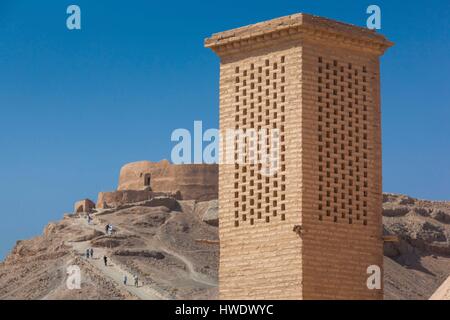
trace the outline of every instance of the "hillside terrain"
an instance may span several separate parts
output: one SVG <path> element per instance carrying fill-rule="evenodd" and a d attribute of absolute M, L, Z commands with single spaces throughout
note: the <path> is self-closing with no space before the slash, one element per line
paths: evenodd
<path fill-rule="evenodd" d="M 450 202 L 443 202 L 420 200 L 403 195 L 383 194 L 383 219 L 384 231 L 386 235 L 397 235 L 400 240 L 396 243 L 385 243 L 385 253 L 384 265 L 385 275 L 384 279 L 385 291 L 385 299 L 428 299 L 450 275 Z"/>
<path fill-rule="evenodd" d="M 195 201 L 178 201 L 167 198 L 148 201 L 106 210 L 99 210 L 90 225 L 83 214 L 65 215 L 61 221 L 49 224 L 41 236 L 28 240 L 18 241 L 11 253 L 0 266 L 0 299 L 205 299 L 215 299 L 217 295 L 218 245 L 205 244 L 195 240 L 207 239 L 217 240 L 217 221 L 202 219 L 204 214 L 212 210 L 216 210 L 217 201 L 196 204 Z M 80 266 L 82 278 L 81 290 L 68 290 L 66 284 L 66 268 L 71 265 Z M 105 234 L 105 224 L 113 224 L 113 235 Z M 87 259 L 85 253 L 87 248 L 93 248 L 94 257 Z M 133 275 L 138 275 L 139 287 L 134 286 Z M 104 254 L 109 258 L 108 266 L 104 267 L 103 258 Z M 128 285 L 123 284 L 123 275 L 128 277 Z"/>
<path fill-rule="evenodd" d="M 48 225 L 41 236 L 28 240 L 19 241 L 0 266 L 0 299 L 216 299 L 218 295 L 218 263 L 219 259 L 217 201 L 179 201 L 163 197 L 106 209 L 98 209 L 89 224 L 84 213 L 66 214 L 62 220 Z M 398 235 L 399 241 L 385 243 L 384 279 L 385 299 L 428 299 L 444 282 L 450 274 L 450 203 L 419 200 L 402 195 L 384 194 L 384 235 Z M 66 270 L 69 265 L 77 265 L 81 271 L 81 290 L 68 290 L 66 284 Z M 87 259 L 84 254 L 88 248 L 93 248 L 95 257 Z M 108 224 L 113 225 L 113 235 L 107 235 L 104 227 Z M 134 286 L 133 275 L 138 275 L 138 287 Z M 103 256 L 108 256 L 108 266 L 104 265 Z M 123 283 L 124 274 L 128 279 L 127 285 Z"/>

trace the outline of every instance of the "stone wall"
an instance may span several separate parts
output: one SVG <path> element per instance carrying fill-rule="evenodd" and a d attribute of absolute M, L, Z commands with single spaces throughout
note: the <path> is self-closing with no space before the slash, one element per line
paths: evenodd
<path fill-rule="evenodd" d="M 97 208 L 102 209 L 117 207 L 122 205 L 140 202 L 150 200 L 157 198 L 171 198 L 175 200 L 180 200 L 182 196 L 178 193 L 173 193 L 155 192 L 147 190 L 119 190 L 121 191 L 104 192 L 100 192 L 98 196 Z"/>
<path fill-rule="evenodd" d="M 133 203 L 149 200 L 152 198 L 152 192 L 147 190 L 121 190 L 123 191 L 104 192 L 100 192 L 98 196 L 97 204 L 97 208 L 102 209 L 120 206 L 124 204 Z"/>
<path fill-rule="evenodd" d="M 153 162 L 145 161 L 130 163 L 123 166 L 120 172 L 118 191 L 131 190 L 141 190 L 148 189 L 152 191 L 159 192 L 175 193 L 179 191 L 183 200 L 199 200 L 204 201 L 213 199 L 217 199 L 218 187 L 218 165 L 196 164 L 191 164 L 177 165 L 171 164 L 166 160 L 158 162 Z"/>
<path fill-rule="evenodd" d="M 77 213 L 87 213 L 92 212 L 95 207 L 95 203 L 92 201 L 88 199 L 84 199 L 75 203 L 74 208 L 74 212 Z"/>

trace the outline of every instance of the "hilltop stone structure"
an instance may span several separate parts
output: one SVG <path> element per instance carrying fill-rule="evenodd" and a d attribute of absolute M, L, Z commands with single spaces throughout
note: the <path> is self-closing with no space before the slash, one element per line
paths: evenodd
<path fill-rule="evenodd" d="M 95 204 L 92 200 L 88 199 L 83 199 L 85 200 L 81 200 L 75 203 L 74 208 L 74 212 L 77 213 L 89 213 L 93 211 L 93 208 L 94 210 L 96 206 Z"/>
<path fill-rule="evenodd" d="M 206 164 L 187 164 L 175 165 L 166 160 L 156 162 L 143 161 L 128 164 L 122 167 L 120 174 L 118 190 L 143 190 L 147 189 L 159 192 L 169 192 L 173 193 L 180 192 L 182 200 L 209 200 L 217 198 L 218 188 L 218 166 Z"/>
<path fill-rule="evenodd" d="M 189 164 L 175 165 L 166 160 L 158 162 L 143 161 L 126 164 L 120 169 L 119 183 L 117 191 L 109 192 L 100 192 L 98 197 L 97 206 L 99 208 L 115 207 L 123 204 L 144 201 L 160 196 L 168 196 L 182 200 L 193 200 L 204 201 L 217 199 L 218 191 L 218 166 L 206 164 Z"/>
<path fill-rule="evenodd" d="M 392 43 L 374 31 L 306 14 L 296 14 L 212 35 L 204 44 L 220 56 L 220 130 L 223 135 L 227 129 L 278 129 L 280 133 L 280 168 L 274 176 L 262 176 L 257 164 L 223 164 L 219 170 L 219 211 L 220 257 L 219 286 L 221 299 L 383 299 L 383 291 L 367 288 L 368 267 L 374 265 L 383 267 L 381 145 L 380 122 L 380 75 L 379 58 Z"/>
<path fill-rule="evenodd" d="M 125 204 L 134 203 L 145 201 L 149 200 L 158 195 L 151 191 L 147 190 L 123 190 L 119 191 L 105 192 L 100 192 L 98 195 L 97 204 L 97 208 L 104 209 L 114 207 L 118 207 Z"/>

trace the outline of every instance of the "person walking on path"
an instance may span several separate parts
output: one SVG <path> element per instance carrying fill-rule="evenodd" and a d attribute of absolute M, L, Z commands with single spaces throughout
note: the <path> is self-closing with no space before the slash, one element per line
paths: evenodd
<path fill-rule="evenodd" d="M 107 266 L 107 262 L 108 258 L 105 256 L 103 257 L 104 263 L 104 265 Z"/>
<path fill-rule="evenodd" d="M 127 283 L 127 275 L 124 275 L 123 279 L 123 283 L 126 287 Z"/>
<path fill-rule="evenodd" d="M 138 276 L 136 275 L 134 275 L 134 284 L 137 288 L 139 285 Z"/>
<path fill-rule="evenodd" d="M 90 251 L 88 247 L 86 250 L 86 258 L 89 259 L 90 255 Z"/>
<path fill-rule="evenodd" d="M 90 248 L 90 256 L 93 260 L 94 255 L 94 251 L 93 248 Z"/>
<path fill-rule="evenodd" d="M 112 235 L 113 230 L 113 226 L 112 225 L 108 225 L 108 235 Z"/>
<path fill-rule="evenodd" d="M 108 234 L 109 226 L 109 225 L 108 223 L 105 227 L 105 233 Z"/>

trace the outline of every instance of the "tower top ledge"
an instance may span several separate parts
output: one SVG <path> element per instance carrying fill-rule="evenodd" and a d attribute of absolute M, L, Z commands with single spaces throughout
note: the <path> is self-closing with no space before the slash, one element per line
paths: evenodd
<path fill-rule="evenodd" d="M 243 51 L 248 48 L 263 47 L 275 41 L 284 41 L 304 39 L 313 39 L 317 41 L 323 41 L 330 45 L 341 47 L 352 47 L 357 50 L 368 51 L 379 55 L 383 54 L 385 50 L 393 45 L 387 38 L 373 30 L 317 16 L 302 13 L 298 13 L 226 31 L 214 34 L 205 40 L 205 47 L 210 48 L 220 56 L 224 56 Z"/>

